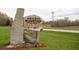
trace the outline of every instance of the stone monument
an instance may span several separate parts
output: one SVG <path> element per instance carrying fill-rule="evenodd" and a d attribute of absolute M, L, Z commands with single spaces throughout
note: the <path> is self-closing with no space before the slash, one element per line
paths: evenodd
<path fill-rule="evenodd" d="M 24 31 L 23 25 L 23 21 L 24 9 L 22 8 L 17 8 L 17 9 L 14 21 L 13 21 L 11 29 L 11 39 L 10 44 L 12 45 L 16 45 L 13 47 L 19 46 L 20 44 L 20 46 L 24 43 L 23 36 L 23 29 Z"/>
<path fill-rule="evenodd" d="M 38 22 L 35 22 L 36 21 L 36 19 L 39 19 L 38 17 L 36 18 L 36 16 L 35 15 L 33 17 L 34 20 L 31 21 L 34 21 L 34 22 L 32 22 L 33 24 L 32 25 L 34 25 L 34 23 L 37 23 L 37 24 L 35 24 L 35 26 L 34 27 L 32 26 L 32 28 L 27 28 L 27 24 L 25 29 L 24 22 L 25 22 L 24 20 L 24 17 L 23 16 L 24 16 L 24 9 L 23 8 L 17 8 L 16 15 L 15 15 L 15 18 L 12 24 L 12 27 L 11 27 L 11 40 L 10 40 L 10 45 L 8 46 L 8 48 L 20 48 L 20 47 L 28 47 L 34 45 L 35 47 L 37 47 L 39 43 L 39 32 L 40 32 L 40 29 L 39 28 L 37 28 L 38 26 L 36 26 L 39 23 L 40 23 L 39 20 L 37 20 Z M 31 36 L 29 35 L 27 35 L 31 33 Z M 26 22 L 26 24 L 29 22 Z M 29 33 L 27 34 L 27 32 Z M 29 20 L 28 20 L 29 21 Z"/>

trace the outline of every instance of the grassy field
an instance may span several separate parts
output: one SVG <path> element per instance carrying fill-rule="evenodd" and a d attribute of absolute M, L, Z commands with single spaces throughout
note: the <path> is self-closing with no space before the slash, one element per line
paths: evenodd
<path fill-rule="evenodd" d="M 77 33 L 71 33 L 57 32 L 53 32 L 49 31 L 51 32 L 47 31 L 43 31 L 41 32 L 40 33 L 40 43 L 42 43 L 46 45 L 46 47 L 42 48 L 33 48 L 31 49 L 45 50 L 79 50 L 79 34 Z M 10 27 L 0 27 L 0 48 L 4 47 L 4 44 L 8 43 L 10 40 Z"/>
<path fill-rule="evenodd" d="M 66 27 L 51 27 L 53 28 L 49 27 L 47 28 L 51 29 L 58 29 L 69 30 L 79 30 L 79 26 L 70 26 Z"/>
<path fill-rule="evenodd" d="M 10 27 L 0 27 L 0 48 L 4 47 L 4 44 L 7 44 L 9 42 L 10 38 Z"/>

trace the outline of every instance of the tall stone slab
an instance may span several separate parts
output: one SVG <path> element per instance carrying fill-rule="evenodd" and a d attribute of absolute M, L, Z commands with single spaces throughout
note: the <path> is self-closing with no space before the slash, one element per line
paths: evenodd
<path fill-rule="evenodd" d="M 23 25 L 23 21 L 24 17 L 23 19 L 24 11 L 24 9 L 22 8 L 17 8 L 17 9 L 14 21 L 12 24 L 11 33 L 11 40 L 10 44 L 15 45 L 23 44 L 24 43 L 23 34 L 23 28 L 24 30 Z"/>

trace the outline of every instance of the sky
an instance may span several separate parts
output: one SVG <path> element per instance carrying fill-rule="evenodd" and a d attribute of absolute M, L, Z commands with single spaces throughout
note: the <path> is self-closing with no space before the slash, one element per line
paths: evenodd
<path fill-rule="evenodd" d="M 40 16 L 43 20 L 48 21 L 52 20 L 52 12 L 54 12 L 54 19 L 60 19 L 66 17 L 70 17 L 68 18 L 72 20 L 79 19 L 79 8 L 25 8 L 24 16 L 33 15 L 33 14 L 36 15 Z M 16 11 L 16 8 L 0 8 L 0 11 L 7 14 L 9 16 L 13 18 L 14 19 Z"/>

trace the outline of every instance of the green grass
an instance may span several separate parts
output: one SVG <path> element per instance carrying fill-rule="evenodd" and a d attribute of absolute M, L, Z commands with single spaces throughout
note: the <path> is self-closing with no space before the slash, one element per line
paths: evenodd
<path fill-rule="evenodd" d="M 52 31 L 49 32 L 45 31 L 40 33 L 41 37 L 40 36 L 40 41 L 43 43 L 48 47 L 44 48 L 41 49 L 49 49 L 52 50 L 50 49 L 58 50 L 56 49 L 60 50 L 67 49 L 65 50 L 74 49 L 79 49 L 79 34 L 77 33 L 71 33 L 57 32 L 50 32 Z"/>
<path fill-rule="evenodd" d="M 0 48 L 4 47 L 4 44 L 7 44 L 9 42 L 10 38 L 10 27 L 0 27 Z"/>
<path fill-rule="evenodd" d="M 46 45 L 46 47 L 42 48 L 31 48 L 33 49 L 36 50 L 34 49 L 43 50 L 79 50 L 79 33 L 71 33 L 57 32 L 53 32 L 49 31 L 51 32 L 47 31 L 44 31 L 40 32 L 40 43 L 42 43 Z M 0 27 L 0 48 L 4 47 L 4 44 L 8 43 L 10 40 L 10 27 Z"/>

